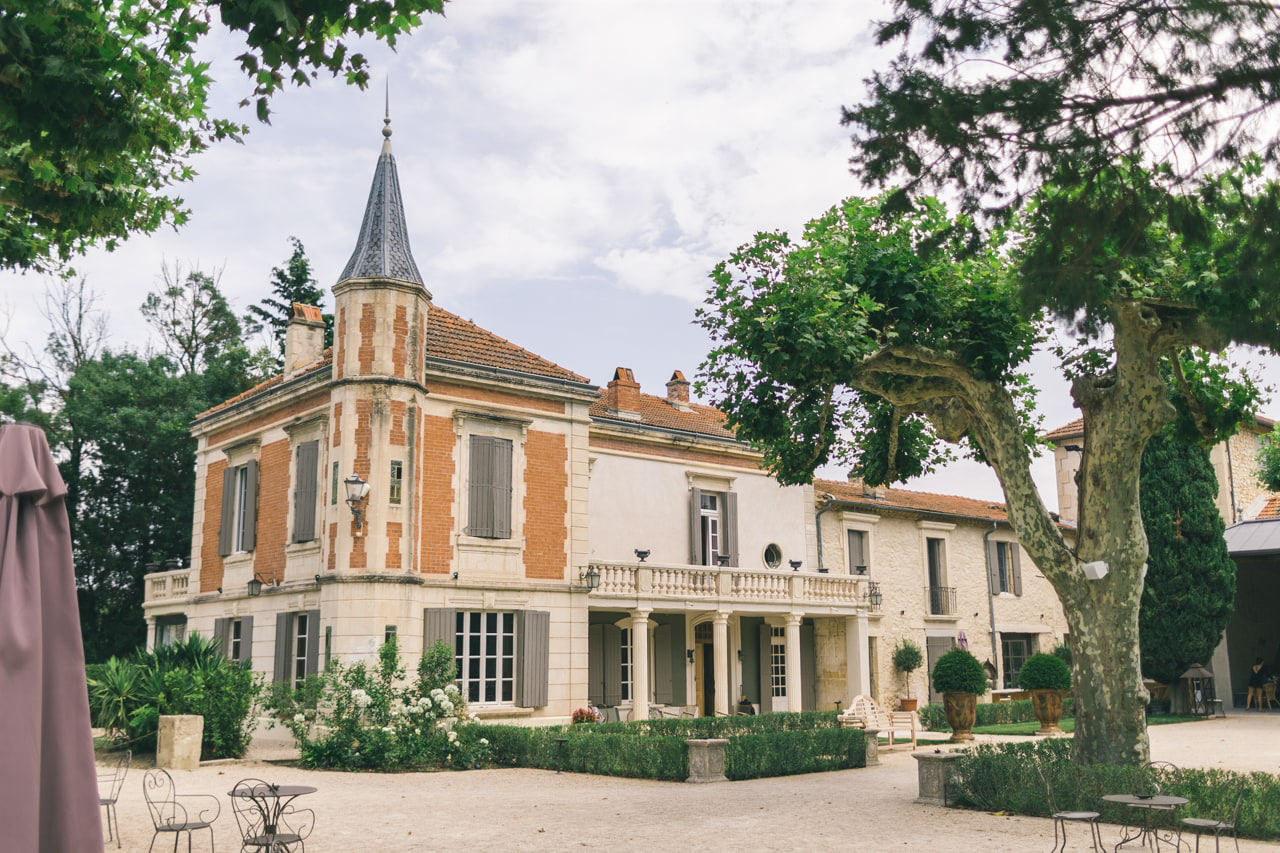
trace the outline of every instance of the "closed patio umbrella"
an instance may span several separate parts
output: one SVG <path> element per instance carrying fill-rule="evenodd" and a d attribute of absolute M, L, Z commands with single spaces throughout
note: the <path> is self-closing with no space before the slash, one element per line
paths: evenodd
<path fill-rule="evenodd" d="M 42 430 L 25 424 L 0 424 L 0 850 L 76 853 L 103 850 L 94 760 L 69 527 L 64 498 L 66 491 Z"/>

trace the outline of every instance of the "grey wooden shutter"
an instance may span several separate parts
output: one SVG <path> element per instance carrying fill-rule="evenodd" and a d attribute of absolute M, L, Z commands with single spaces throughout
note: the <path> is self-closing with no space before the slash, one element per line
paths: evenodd
<path fill-rule="evenodd" d="M 760 682 L 760 710 L 762 714 L 773 710 L 771 659 L 771 627 L 766 623 L 762 623 L 759 628 L 759 660 Z"/>
<path fill-rule="evenodd" d="M 215 618 L 213 628 L 213 640 L 220 653 L 225 657 L 229 657 L 228 640 L 228 620 L 224 618 Z"/>
<path fill-rule="evenodd" d="M 673 701 L 672 696 L 672 681 L 671 628 L 670 624 L 659 624 L 654 631 L 654 678 L 655 700 L 658 704 L 670 705 Z"/>
<path fill-rule="evenodd" d="M 493 439 L 492 444 L 492 470 L 493 483 L 491 491 L 493 506 L 493 537 L 501 539 L 511 538 L 513 445 L 509 439 Z"/>
<path fill-rule="evenodd" d="M 1019 553 L 1020 549 L 1017 543 L 1010 543 L 1009 547 L 1010 559 L 1010 572 L 1012 576 L 1013 595 L 1022 596 L 1022 584 L 1020 566 L 1020 558 Z"/>
<path fill-rule="evenodd" d="M 247 483 L 244 516 L 244 551 L 253 551 L 256 543 L 256 528 L 259 473 L 259 466 L 257 460 L 251 460 L 246 464 L 247 474 Z"/>
<path fill-rule="evenodd" d="M 289 664 L 289 651 L 291 628 L 290 614 L 285 612 L 277 613 L 276 620 L 273 682 L 288 682 Z"/>
<path fill-rule="evenodd" d="M 703 565 L 701 535 L 701 490 L 697 487 L 691 487 L 690 492 L 690 565 Z"/>
<path fill-rule="evenodd" d="M 516 612 L 516 629 L 518 649 L 520 656 L 517 669 L 516 702 L 517 707 L 537 708 L 546 706 L 548 702 L 549 656 L 549 627 L 550 613 L 546 611 L 523 610 Z"/>
<path fill-rule="evenodd" d="M 686 686 L 687 660 L 685 645 L 686 630 L 684 616 L 678 616 L 672 626 L 672 630 L 670 647 L 671 695 L 670 704 L 680 706 L 688 703 Z"/>
<path fill-rule="evenodd" d="M 307 643 L 305 651 L 306 665 L 306 675 L 313 675 L 318 673 L 318 657 L 320 642 L 320 610 L 307 610 Z"/>
<path fill-rule="evenodd" d="M 252 658 L 253 628 L 254 616 L 245 616 L 241 618 L 241 660 L 250 666 Z"/>
<path fill-rule="evenodd" d="M 233 553 L 233 543 L 235 496 L 234 492 L 236 468 L 229 467 L 224 470 L 221 506 L 221 514 L 218 544 L 218 554 L 225 557 Z"/>
<path fill-rule="evenodd" d="M 801 698 L 801 709 L 805 711 L 816 710 L 816 653 L 814 624 L 809 623 L 802 623 L 800 627 Z"/>
<path fill-rule="evenodd" d="M 425 608 L 423 612 L 423 642 L 422 651 L 424 655 L 436 642 L 443 642 L 456 653 L 456 639 L 457 635 L 456 612 L 453 608 Z"/>
<path fill-rule="evenodd" d="M 998 542 L 988 540 L 986 554 L 990 594 L 995 595 L 1000 592 L 999 575 L 998 565 L 999 565 Z"/>
<path fill-rule="evenodd" d="M 298 447 L 295 473 L 294 542 L 308 542 L 315 539 L 315 512 L 317 489 L 319 442 L 313 440 L 302 444 Z"/>
<path fill-rule="evenodd" d="M 470 439 L 468 482 L 469 489 L 467 533 L 472 536 L 481 537 L 492 537 L 493 533 L 491 468 L 492 464 L 491 438 L 484 436 L 473 435 Z"/>
<path fill-rule="evenodd" d="M 604 704 L 602 625 L 597 623 L 589 625 L 588 630 L 588 699 L 598 706 Z"/>
<path fill-rule="evenodd" d="M 850 573 L 855 573 L 857 566 L 868 566 L 869 562 L 866 553 L 866 533 L 858 530 L 847 530 L 849 567 Z"/>
<path fill-rule="evenodd" d="M 603 661 L 604 675 L 604 705 L 617 706 L 621 701 L 621 631 L 617 626 L 610 624 L 604 624 L 602 628 Z"/>
<path fill-rule="evenodd" d="M 736 493 L 726 492 L 724 496 L 724 525 L 723 536 L 725 553 L 729 555 L 728 566 L 739 567 L 739 550 L 737 498 Z"/>

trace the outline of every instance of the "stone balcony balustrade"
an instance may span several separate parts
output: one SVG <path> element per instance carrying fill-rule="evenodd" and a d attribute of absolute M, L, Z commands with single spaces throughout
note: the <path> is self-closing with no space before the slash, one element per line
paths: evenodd
<path fill-rule="evenodd" d="M 150 573 L 145 576 L 144 593 L 144 605 L 176 599 L 186 599 L 190 594 L 189 582 L 191 573 L 190 568 Z"/>
<path fill-rule="evenodd" d="M 756 609 L 766 613 L 793 606 L 813 613 L 815 609 L 850 613 L 866 608 L 867 581 L 865 577 L 808 572 L 755 570 L 732 567 L 715 567 L 645 563 L 593 562 L 589 566 L 601 575 L 599 586 L 591 595 L 591 606 L 635 607 L 644 602 L 684 602 L 692 609 L 728 608 L 738 611 Z"/>

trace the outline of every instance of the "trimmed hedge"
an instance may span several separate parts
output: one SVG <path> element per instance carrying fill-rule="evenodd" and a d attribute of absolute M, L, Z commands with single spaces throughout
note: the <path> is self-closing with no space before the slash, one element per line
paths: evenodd
<path fill-rule="evenodd" d="M 965 752 L 956 765 L 954 787 L 961 805 L 983 810 L 1044 817 L 1050 814 L 1045 789 L 1035 767 L 1038 761 L 1053 785 L 1055 805 L 1059 810 L 1092 810 L 1101 812 L 1103 821 L 1122 824 L 1133 818 L 1127 807 L 1102 801 L 1103 794 L 1139 791 L 1149 787 L 1150 770 L 1133 766 L 1098 765 L 1078 766 L 1070 760 L 1071 742 L 1065 739 L 1049 739 L 1032 742 L 983 745 Z M 1258 772 L 1246 774 L 1229 771 L 1189 768 L 1159 773 L 1161 792 L 1188 798 L 1188 803 L 1177 811 L 1177 817 L 1206 817 L 1229 820 L 1242 784 L 1245 789 L 1238 825 L 1240 836 L 1259 839 L 1280 839 L 1280 814 L 1274 807 L 1280 800 L 1280 776 Z"/>
<path fill-rule="evenodd" d="M 1068 664 L 1061 658 L 1052 654 L 1038 653 L 1027 659 L 1019 672 L 1019 686 L 1025 690 L 1045 689 L 1065 691 L 1071 688 L 1071 674 Z"/>
<path fill-rule="evenodd" d="M 1036 719 L 1032 700 L 1019 700 L 993 703 L 979 703 L 976 707 L 976 726 L 981 726 L 1032 721 Z M 944 708 L 941 704 L 930 704 L 919 709 L 918 713 L 923 729 L 930 731 L 950 731 L 950 727 L 946 720 Z M 1064 717 L 1071 717 L 1074 703 L 1073 698 L 1069 697 L 1064 700 Z"/>
<path fill-rule="evenodd" d="M 726 738 L 726 777 L 736 780 L 860 767 L 865 765 L 865 735 L 860 729 L 840 729 L 834 712 L 804 712 L 725 717 L 669 719 L 550 727 L 529 727 L 493 724 L 475 725 L 475 735 L 489 739 L 495 764 L 682 782 L 689 775 L 686 738 Z M 565 739 L 562 747 L 555 741 Z"/>
<path fill-rule="evenodd" d="M 981 696 L 988 690 L 986 672 L 982 665 L 972 653 L 964 649 L 955 648 L 940 657 L 936 663 L 932 675 L 932 682 L 937 692 L 961 692 Z"/>

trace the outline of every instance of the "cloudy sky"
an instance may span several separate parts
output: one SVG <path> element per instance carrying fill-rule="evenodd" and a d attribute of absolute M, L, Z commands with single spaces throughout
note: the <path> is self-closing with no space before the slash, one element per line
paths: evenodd
<path fill-rule="evenodd" d="M 673 368 L 693 376 L 709 345 L 692 321 L 712 266 L 759 230 L 792 230 L 847 195 L 866 192 L 847 171 L 850 143 L 839 121 L 840 107 L 861 99 L 863 78 L 888 56 L 871 39 L 871 22 L 884 14 L 879 2 L 745 2 L 738 0 L 626 3 L 616 0 L 458 0 L 392 51 L 368 44 L 375 84 L 365 93 L 329 79 L 275 98 L 271 126 L 255 125 L 243 145 L 222 144 L 194 161 L 200 177 L 180 190 L 194 216 L 184 229 L 131 239 L 114 253 L 95 252 L 76 264 L 107 308 L 113 346 L 144 347 L 149 331 L 136 311 L 166 261 L 222 270 L 221 286 L 239 312 L 268 294 L 270 269 L 288 258 L 290 235 L 302 240 L 322 286 L 332 286 L 352 250 L 381 140 L 384 80 L 389 80 L 393 139 L 415 257 L 436 303 L 604 385 L 618 365 L 631 367 L 645 390 L 660 394 Z M 11 339 L 42 339 L 39 277 L 0 273 L 0 297 Z M 250 88 L 231 60 L 240 49 L 230 38 L 213 38 L 206 48 L 217 84 L 215 105 L 227 115 Z M 1000 500 L 999 485 L 988 469 L 961 463 L 909 487 Z M 1075 418 L 1063 384 L 1040 358 L 1041 406 L 1050 427 Z M 1035 471 L 1050 509 L 1056 508 L 1051 462 L 1042 458 Z"/>

